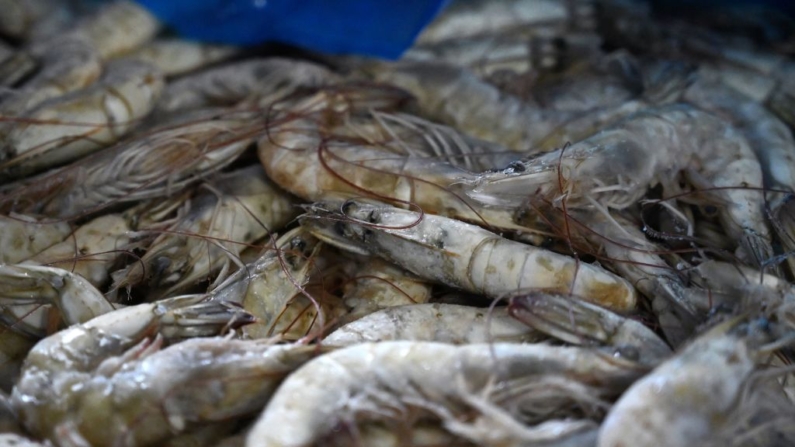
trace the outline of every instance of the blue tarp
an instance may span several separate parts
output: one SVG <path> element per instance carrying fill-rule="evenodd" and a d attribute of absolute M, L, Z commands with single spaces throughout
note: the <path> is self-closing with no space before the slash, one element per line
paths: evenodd
<path fill-rule="evenodd" d="M 345 53 L 360 54 L 392 59 L 398 58 L 412 43 L 418 34 L 442 8 L 446 0 L 136 0 L 182 36 L 206 41 L 242 45 L 251 45 L 269 41 L 276 41 L 326 53 Z"/>

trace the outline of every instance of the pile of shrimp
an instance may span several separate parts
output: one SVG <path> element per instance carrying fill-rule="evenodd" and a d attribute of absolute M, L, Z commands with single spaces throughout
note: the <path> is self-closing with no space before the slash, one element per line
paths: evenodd
<path fill-rule="evenodd" d="M 399 61 L 311 53 L 276 45 L 242 48 L 181 40 L 138 4 L 126 1 L 0 0 L 0 446 L 219 446 L 271 447 L 334 446 L 492 446 L 597 447 L 795 445 L 795 283 L 795 20 L 760 7 L 658 12 L 640 0 L 459 0 L 440 13 Z"/>

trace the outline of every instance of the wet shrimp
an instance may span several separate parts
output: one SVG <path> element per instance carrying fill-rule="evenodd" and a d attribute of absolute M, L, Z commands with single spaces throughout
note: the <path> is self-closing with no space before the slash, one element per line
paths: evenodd
<path fill-rule="evenodd" d="M 83 277 L 90 283 L 96 287 L 103 287 L 110 278 L 110 269 L 123 253 L 121 250 L 130 242 L 129 227 L 126 221 L 120 214 L 109 214 L 97 218 L 83 225 L 63 241 L 47 248 L 34 256 L 26 259 L 23 264 L 51 266 L 68 270 Z"/>
<path fill-rule="evenodd" d="M 309 357 L 304 350 L 303 357 L 292 346 L 279 346 L 268 354 L 254 355 L 245 355 L 246 349 L 255 349 L 255 345 L 225 338 L 186 341 L 160 351 L 163 339 L 172 340 L 215 335 L 229 328 L 234 328 L 251 321 L 250 316 L 238 308 L 224 303 L 202 303 L 202 296 L 187 296 L 120 309 L 59 332 L 41 341 L 33 348 L 24 364 L 22 374 L 12 393 L 12 404 L 23 426 L 33 435 L 62 445 L 62 440 L 75 439 L 91 445 L 114 445 L 135 446 L 150 445 L 189 428 L 193 423 L 231 416 L 242 407 L 250 412 L 258 407 L 246 408 L 252 403 L 242 398 L 252 392 L 266 392 L 276 384 L 252 373 L 287 372 Z M 245 383 L 221 379 L 235 377 L 236 366 L 250 379 Z M 198 384 L 212 382 L 214 392 L 196 393 Z M 260 393 L 255 399 L 260 406 L 264 403 Z M 116 391 L 108 394 L 108 386 Z"/>
<path fill-rule="evenodd" d="M 323 244 L 303 228 L 299 227 L 284 234 L 258 259 L 240 269 L 210 293 L 210 299 L 239 303 L 243 308 L 256 317 L 257 321 L 241 329 L 244 334 L 253 339 L 265 338 L 279 334 L 281 329 L 288 328 L 292 322 L 287 314 L 286 309 L 296 295 L 301 292 L 296 287 L 305 287 Z M 300 327 L 295 330 L 303 335 L 308 328 Z M 302 307 L 306 302 L 294 303 L 293 307 Z"/>
<path fill-rule="evenodd" d="M 723 446 L 730 438 L 721 438 L 721 432 L 733 428 L 726 425 L 733 413 L 753 410 L 746 407 L 754 393 L 754 387 L 748 388 L 750 378 L 764 354 L 759 349 L 769 336 L 765 331 L 765 323 L 745 323 L 735 319 L 724 323 L 697 338 L 680 352 L 656 368 L 652 372 L 635 383 L 626 391 L 611 409 L 600 430 L 598 447 L 677 445 L 703 445 L 708 442 Z M 762 425 L 761 430 L 772 428 Z"/>
<path fill-rule="evenodd" d="M 311 62 L 281 58 L 264 58 L 226 64 L 184 77 L 168 85 L 164 91 L 162 97 L 157 106 L 157 113 L 162 114 L 188 111 L 210 106 L 232 105 L 247 99 L 252 100 L 256 99 L 264 106 L 292 94 L 299 88 L 312 88 L 337 82 L 340 77 L 326 68 Z"/>
<path fill-rule="evenodd" d="M 669 192 L 679 192 L 679 187 L 671 180 L 682 170 L 697 189 L 712 189 L 698 192 L 718 201 L 719 219 L 726 233 L 738 241 L 747 262 L 758 266 L 772 255 L 771 241 L 761 201 L 762 173 L 758 160 L 745 139 L 727 123 L 711 115 L 682 104 L 676 104 L 651 109 L 638 113 L 576 144 L 517 163 L 500 172 L 483 174 L 468 189 L 469 198 L 494 206 L 523 206 L 529 199 L 542 204 L 557 204 L 564 199 L 568 208 L 588 207 L 594 201 L 610 209 L 623 209 L 634 205 L 646 192 L 648 187 L 660 184 Z"/>
<path fill-rule="evenodd" d="M 484 229 L 448 218 L 405 210 L 382 204 L 362 200 L 331 198 L 306 207 L 308 212 L 300 218 L 301 224 L 323 240 L 343 249 L 363 254 L 375 254 L 397 264 L 419 276 L 494 298 L 528 289 L 542 289 L 576 294 L 588 300 L 620 312 L 631 311 L 636 306 L 637 296 L 634 288 L 623 279 L 595 265 L 580 263 L 573 258 L 546 250 L 506 239 Z"/>
<path fill-rule="evenodd" d="M 667 264 L 661 255 L 663 249 L 647 239 L 641 228 L 621 213 L 602 210 L 581 211 L 571 210 L 567 216 L 548 214 L 559 228 L 564 228 L 564 218 L 568 220 L 571 235 L 576 243 L 583 242 L 579 250 L 595 253 L 603 264 L 607 266 L 634 285 L 636 289 L 650 300 L 652 309 L 669 343 L 676 347 L 690 337 L 705 315 L 697 305 L 709 296 L 702 291 L 689 286 L 681 274 Z"/>
<path fill-rule="evenodd" d="M 343 268 L 346 272 L 347 278 L 343 286 L 342 298 L 350 311 L 345 317 L 344 321 L 351 321 L 381 309 L 397 306 L 426 303 L 430 300 L 432 291 L 432 284 L 393 264 L 376 257 L 368 257 L 352 254 L 345 254 Z"/>
<path fill-rule="evenodd" d="M 83 18 L 71 26 L 64 36 L 48 36 L 32 42 L 32 50 L 35 54 L 41 48 L 52 44 L 54 40 L 73 37 L 81 39 L 91 44 L 104 60 L 127 53 L 141 46 L 151 40 L 160 29 L 161 24 L 148 10 L 132 1 L 124 0 L 115 0 L 104 5 L 93 13 Z"/>
<path fill-rule="evenodd" d="M 420 35 L 416 41 L 420 44 L 437 43 L 481 35 L 507 34 L 545 26 L 567 27 L 572 25 L 586 28 L 592 25 L 594 10 L 585 2 L 569 2 L 553 0 L 513 0 L 495 3 L 488 1 L 478 1 L 458 2 L 445 9 Z"/>
<path fill-rule="evenodd" d="M 7 328 L 34 337 L 40 337 L 46 334 L 49 324 L 47 315 L 48 305 L 57 308 L 60 315 L 59 320 L 63 320 L 67 325 L 83 323 L 95 317 L 108 313 L 115 308 L 104 296 L 83 277 L 59 268 L 20 264 L 16 265 L 0 265 L 0 317 Z"/>
<path fill-rule="evenodd" d="M 493 310 L 460 305 L 433 303 L 435 304 L 413 304 L 386 308 L 362 317 L 337 329 L 323 339 L 323 345 L 344 346 L 362 343 L 403 340 L 408 341 L 431 341 L 443 343 L 462 344 L 500 342 L 534 342 L 543 339 L 542 335 L 510 317 L 505 308 L 497 308 Z"/>
<path fill-rule="evenodd" d="M 509 311 L 511 315 L 534 329 L 574 345 L 607 345 L 615 348 L 628 357 L 636 356 L 639 363 L 655 365 L 671 355 L 671 348 L 650 329 L 634 319 L 619 315 L 571 296 L 559 295 L 539 292 L 511 297 Z"/>
<path fill-rule="evenodd" d="M 155 299 L 182 291 L 198 282 L 203 278 L 211 278 L 214 283 L 222 281 L 233 266 L 243 248 L 263 237 L 269 232 L 278 230 L 298 214 L 291 199 L 275 187 L 266 177 L 261 167 L 255 165 L 222 175 L 206 184 L 208 190 L 194 198 L 187 214 L 155 239 L 139 262 L 132 263 L 125 269 L 113 274 L 114 280 L 113 288 L 118 289 L 144 283 L 153 289 L 149 294 L 149 299 Z"/>
<path fill-rule="evenodd" d="M 169 77 L 181 75 L 230 58 L 240 51 L 237 47 L 172 38 L 165 38 L 155 40 L 127 55 L 126 58 L 141 60 L 157 67 L 164 75 Z"/>
<path fill-rule="evenodd" d="M 703 76 L 687 90 L 684 99 L 703 109 L 713 113 L 733 123 L 745 136 L 761 164 L 764 177 L 764 183 L 767 188 L 791 192 L 795 191 L 795 140 L 788 126 L 762 105 L 738 93 L 716 79 L 710 79 L 707 75 Z"/>
<path fill-rule="evenodd" d="M 26 82 L 18 89 L 6 95 L 0 104 L 0 113 L 12 121 L 5 124 L 6 129 L 21 124 L 13 121 L 14 117 L 22 115 L 44 101 L 87 87 L 99 77 L 102 71 L 102 63 L 93 47 L 81 40 L 68 38 L 59 40 L 46 48 L 43 54 L 37 56 L 37 61 L 42 67 L 30 80 Z M 8 129 L 2 133 L 7 134 Z"/>
<path fill-rule="evenodd" d="M 606 389 L 621 390 L 642 372 L 635 364 L 594 351 L 577 348 L 508 343 L 456 345 L 428 342 L 393 341 L 360 344 L 338 350 L 312 360 L 288 377 L 273 397 L 247 436 L 246 447 L 291 446 L 309 446 L 341 421 L 353 421 L 363 413 L 398 418 L 412 407 L 423 409 L 440 418 L 448 431 L 483 445 L 531 445 L 545 441 L 552 443 L 593 428 L 593 422 L 549 420 L 538 426 L 525 426 L 507 409 L 489 398 L 489 383 L 508 390 L 522 382 L 541 380 L 552 375 L 590 383 Z M 476 415 L 465 420 L 460 419 L 468 410 Z M 533 399 L 531 395 L 518 395 L 516 399 Z"/>
<path fill-rule="evenodd" d="M 0 215 L 0 264 L 14 264 L 29 258 L 45 249 L 62 241 L 72 232 L 70 225 L 63 221 L 42 221 L 23 215 L 13 214 L 7 217 Z"/>
<path fill-rule="evenodd" d="M 131 130 L 140 119 L 151 111 L 164 85 L 162 76 L 159 71 L 150 65 L 138 61 L 122 60 L 108 64 L 105 72 L 100 80 L 89 88 L 43 102 L 22 116 L 24 121 L 18 124 L 4 137 L 0 170 L 8 176 L 22 176 L 74 160 L 117 141 Z"/>
<path fill-rule="evenodd" d="M 574 118 L 577 114 L 544 109 L 536 104 L 527 103 L 516 97 L 504 94 L 496 87 L 478 78 L 474 72 L 464 68 L 430 62 L 416 63 L 405 63 L 372 68 L 375 80 L 405 89 L 417 98 L 420 110 L 427 117 L 466 131 L 471 136 L 487 141 L 493 141 L 513 151 L 526 152 L 533 150 L 534 145 L 558 126 Z"/>
<path fill-rule="evenodd" d="M 415 203 L 428 212 L 499 228 L 522 231 L 528 228 L 515 224 L 512 210 L 497 209 L 472 203 L 454 189 L 456 183 L 473 181 L 477 177 L 469 172 L 437 159 L 437 155 L 414 156 L 398 143 L 394 145 L 400 152 L 385 149 L 381 144 L 353 144 L 345 138 L 340 141 L 323 140 L 320 126 L 314 121 L 308 119 L 289 122 L 267 132 L 258 142 L 258 156 L 270 178 L 281 187 L 306 200 L 318 200 L 328 191 L 373 195 L 380 198 L 388 197 L 399 201 Z"/>
<path fill-rule="evenodd" d="M 0 212 L 14 211 L 63 218 L 81 216 L 119 202 L 129 202 L 175 194 L 204 177 L 232 163 L 251 143 L 260 126 L 248 116 L 230 116 L 215 120 L 208 119 L 186 125 L 160 129 L 135 140 L 109 148 L 66 166 L 26 180 L 0 194 Z"/>

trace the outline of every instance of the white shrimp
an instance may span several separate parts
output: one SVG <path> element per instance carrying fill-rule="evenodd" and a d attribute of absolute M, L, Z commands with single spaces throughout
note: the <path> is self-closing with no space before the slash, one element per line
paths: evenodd
<path fill-rule="evenodd" d="M 537 292 L 511 298 L 509 310 L 510 314 L 534 329 L 575 345 L 583 345 L 604 344 L 615 348 L 628 357 L 635 356 L 640 363 L 655 365 L 671 355 L 671 348 L 650 329 L 639 322 L 627 317 L 618 315 L 605 309 L 570 296 Z"/>
<path fill-rule="evenodd" d="M 72 231 L 70 225 L 63 221 L 39 221 L 33 218 L 17 214 L 13 214 L 7 217 L 0 215 L 0 264 L 14 264 L 24 260 L 65 239 Z"/>
<path fill-rule="evenodd" d="M 368 257 L 351 254 L 345 254 L 343 267 L 346 271 L 347 277 L 344 284 L 342 297 L 350 312 L 345 316 L 344 321 L 351 321 L 381 309 L 397 306 L 426 303 L 430 300 L 432 291 L 432 284 L 393 264 L 376 257 Z"/>
<path fill-rule="evenodd" d="M 156 238 L 140 261 L 131 264 L 125 269 L 114 273 L 114 289 L 133 286 L 144 282 L 153 289 L 148 296 L 150 300 L 179 292 L 193 285 L 203 278 L 213 278 L 213 282 L 222 281 L 243 249 L 272 231 L 278 230 L 297 215 L 297 211 L 291 199 L 275 187 L 265 176 L 262 167 L 255 165 L 222 175 L 207 184 L 209 191 L 194 198 L 186 215 Z"/>
<path fill-rule="evenodd" d="M 0 170 L 7 175 L 20 176 L 74 160 L 117 141 L 131 130 L 137 121 L 152 110 L 164 84 L 162 74 L 152 66 L 139 61 L 119 60 L 108 64 L 105 73 L 97 83 L 85 89 L 43 102 L 23 115 L 24 122 L 16 124 L 4 138 L 0 164 Z"/>
<path fill-rule="evenodd" d="M 309 446 L 341 421 L 352 420 L 363 413 L 397 418 L 410 407 L 422 408 L 442 419 L 445 428 L 478 443 L 489 445 L 532 445 L 555 441 L 591 428 L 593 424 L 586 421 L 549 421 L 536 427 L 523 426 L 511 413 L 489 398 L 490 383 L 504 389 L 552 376 L 596 384 L 607 389 L 620 390 L 643 371 L 634 364 L 593 351 L 575 348 L 527 344 L 472 344 L 460 346 L 429 342 L 392 341 L 360 344 L 338 350 L 314 359 L 288 377 L 273 397 L 247 437 L 247 447 L 292 447 Z M 478 414 L 467 422 L 457 419 L 468 410 Z M 533 400 L 533 395 L 522 395 L 515 398 Z"/>
<path fill-rule="evenodd" d="M 260 130 L 260 125 L 247 116 L 233 116 L 222 119 L 208 119 L 172 128 L 159 129 L 130 142 L 112 147 L 66 166 L 26 180 L 0 194 L 0 208 L 3 212 L 24 210 L 28 213 L 67 218 L 85 215 L 118 202 L 136 201 L 175 194 L 191 184 L 231 163 L 246 149 L 253 139 L 252 133 Z"/>
<path fill-rule="evenodd" d="M 241 50 L 233 46 L 215 44 L 172 38 L 165 38 L 155 40 L 126 56 L 127 58 L 141 60 L 157 67 L 164 75 L 169 77 L 181 75 L 227 59 L 234 56 Z M 167 92 L 169 87 L 165 87 Z"/>
<path fill-rule="evenodd" d="M 339 298 L 327 296 L 322 287 L 327 271 L 335 269 L 334 261 L 322 255 L 323 244 L 305 229 L 298 227 L 282 235 L 261 257 L 240 269 L 210 294 L 210 299 L 240 303 L 244 309 L 256 317 L 257 321 L 241 329 L 245 336 L 255 339 L 277 336 L 287 340 L 294 340 L 302 338 L 318 327 L 322 330 L 327 323 L 346 310 Z M 317 287 L 309 284 L 313 276 L 319 276 L 321 285 Z M 318 306 L 322 315 L 318 316 Z"/>
<path fill-rule="evenodd" d="M 68 38 L 59 40 L 46 48 L 44 54 L 37 56 L 37 61 L 43 66 L 30 80 L 26 82 L 18 89 L 7 95 L 0 96 L 4 98 L 0 104 L 0 112 L 7 117 L 12 117 L 22 115 L 44 101 L 61 96 L 70 92 L 86 88 L 98 78 L 102 71 L 101 60 L 93 47 L 79 39 Z M 12 121 L 3 127 L 12 127 L 20 123 Z"/>
<path fill-rule="evenodd" d="M 444 343 L 461 344 L 499 342 L 537 342 L 542 336 L 509 316 L 506 308 L 497 308 L 492 311 L 475 307 L 433 303 L 435 304 L 415 304 L 387 308 L 370 314 L 337 329 L 323 339 L 323 345 L 346 346 L 360 343 L 402 340 L 411 341 L 432 341 Z"/>
<path fill-rule="evenodd" d="M 64 439 L 79 439 L 90 445 L 142 446 L 155 444 L 173 435 L 199 426 L 204 422 L 223 420 L 251 413 L 263 405 L 283 375 L 291 371 L 314 354 L 311 347 L 249 342 L 220 338 L 185 341 L 160 351 L 163 337 L 171 340 L 214 335 L 250 322 L 252 318 L 240 309 L 220 302 L 204 303 L 202 296 L 187 296 L 121 309 L 64 330 L 39 342 L 28 355 L 20 378 L 12 393 L 12 403 L 23 425 L 31 434 L 61 444 Z M 196 392 L 200 385 L 206 392 Z"/>
<path fill-rule="evenodd" d="M 570 257 L 503 238 L 484 229 L 448 218 L 414 212 L 364 200 L 330 198 L 307 207 L 307 213 L 300 218 L 301 224 L 323 240 L 347 250 L 365 254 L 375 254 L 397 264 L 419 276 L 494 298 L 528 289 L 541 289 L 570 293 L 620 312 L 629 312 L 636 306 L 637 296 L 634 288 L 625 280 L 595 265 L 581 263 Z"/>
<path fill-rule="evenodd" d="M 564 199 L 568 208 L 588 207 L 593 199 L 608 208 L 623 209 L 633 205 L 645 194 L 648 187 L 661 183 L 669 192 L 678 192 L 679 188 L 673 181 L 682 170 L 697 189 L 711 189 L 700 193 L 719 201 L 719 218 L 726 232 L 738 241 L 750 263 L 759 265 L 772 255 L 771 242 L 759 191 L 762 187 L 762 172 L 758 160 L 742 135 L 725 122 L 713 116 L 685 105 L 675 104 L 650 109 L 636 114 L 576 144 L 517 163 L 500 172 L 482 174 L 477 181 L 468 186 L 468 195 L 473 199 L 493 206 L 520 207 L 530 200 L 540 204 L 556 205 Z"/>
<path fill-rule="evenodd" d="M 337 82 L 340 78 L 325 67 L 310 62 L 280 58 L 266 58 L 264 59 L 253 59 L 228 64 L 189 75 L 171 83 L 167 86 L 157 107 L 157 113 L 161 114 L 187 111 L 214 105 L 233 105 L 243 100 L 255 98 L 264 106 L 289 95 L 299 88 L 312 88 Z"/>
<path fill-rule="evenodd" d="M 100 292 L 81 276 L 59 268 L 20 264 L 18 265 L 0 265 L 0 316 L 6 325 L 14 330 L 36 337 L 42 337 L 48 328 L 47 312 L 32 312 L 44 305 L 51 305 L 57 308 L 63 321 L 68 325 L 82 323 L 115 309 Z"/>
<path fill-rule="evenodd" d="M 129 227 L 126 221 L 120 214 L 109 214 L 92 220 L 78 228 L 72 235 L 61 242 L 51 246 L 36 255 L 26 259 L 22 264 L 39 265 L 45 265 L 65 269 L 84 277 L 87 281 L 96 287 L 103 287 L 110 277 L 109 270 L 122 254 L 120 250 L 130 242 Z"/>
<path fill-rule="evenodd" d="M 104 5 L 92 14 L 80 20 L 69 28 L 64 35 L 48 36 L 33 42 L 31 51 L 35 54 L 41 52 L 41 48 L 51 45 L 54 40 L 75 37 L 90 43 L 104 60 L 132 51 L 151 40 L 159 30 L 161 26 L 160 22 L 145 8 L 132 1 L 124 0 L 115 0 Z"/>
<path fill-rule="evenodd" d="M 754 394 L 754 387 L 748 388 L 750 378 L 762 356 L 758 349 L 760 342 L 765 342 L 764 325 L 755 328 L 753 324 L 739 324 L 738 318 L 724 323 L 697 338 L 680 352 L 631 386 L 611 409 L 600 430 L 599 447 L 638 446 L 636 447 L 667 445 L 672 446 L 703 445 L 709 442 L 722 445 L 730 440 L 719 437 L 722 431 L 732 430 L 730 423 L 732 413 L 754 410 L 748 406 Z M 788 425 L 791 414 L 779 422 Z"/>
<path fill-rule="evenodd" d="M 314 120 L 304 119 L 292 121 L 269 131 L 258 141 L 258 155 L 269 177 L 281 187 L 306 200 L 318 200 L 329 191 L 372 195 L 383 198 L 388 197 L 404 203 L 415 203 L 427 212 L 491 226 L 518 231 L 529 230 L 514 222 L 513 210 L 493 209 L 467 199 L 450 187 L 456 184 L 475 181 L 476 175 L 439 160 L 436 154 L 423 154 L 422 147 L 412 146 L 406 148 L 399 139 L 386 147 L 382 142 L 375 144 L 351 144 L 348 137 L 337 141 L 323 138 L 322 129 Z"/>

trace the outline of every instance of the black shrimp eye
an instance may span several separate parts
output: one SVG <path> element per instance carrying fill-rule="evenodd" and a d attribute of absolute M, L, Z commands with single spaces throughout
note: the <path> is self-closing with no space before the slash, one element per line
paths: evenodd
<path fill-rule="evenodd" d="M 346 225 L 343 221 L 339 221 L 334 224 L 334 230 L 337 235 L 344 236 L 346 235 Z"/>
<path fill-rule="evenodd" d="M 356 206 L 356 202 L 353 200 L 347 200 L 342 204 L 341 209 L 341 210 L 344 215 L 348 215 Z"/>
<path fill-rule="evenodd" d="M 368 215 L 368 217 L 367 219 L 369 223 L 377 223 L 378 220 L 378 216 L 375 210 L 371 210 Z"/>
<path fill-rule="evenodd" d="M 507 169 L 512 170 L 515 172 L 524 172 L 526 169 L 524 164 L 520 161 L 513 161 L 515 162 L 511 162 L 508 166 Z"/>

